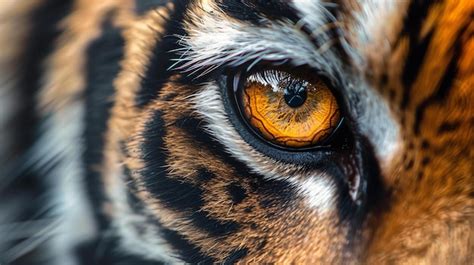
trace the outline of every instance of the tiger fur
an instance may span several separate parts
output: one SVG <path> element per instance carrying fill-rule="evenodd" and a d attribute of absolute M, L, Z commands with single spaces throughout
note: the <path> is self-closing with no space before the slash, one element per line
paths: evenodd
<path fill-rule="evenodd" d="M 0 264 L 175 264 L 183 263 L 370 264 L 472 264 L 474 260 L 474 162 L 474 1 L 465 0 L 408 1 L 300 0 L 32 0 L 4 1 L 0 4 L 0 119 L 1 201 L 0 224 Z M 237 126 L 222 86 L 227 72 L 261 62 L 277 62 L 296 69 L 302 66 L 329 76 L 340 90 L 352 146 L 348 154 L 335 151 L 330 155 L 313 151 L 295 153 L 273 149 L 258 142 Z M 362 183 L 356 199 L 351 198 L 347 180 L 352 174 Z M 15 233 L 28 227 L 27 221 L 34 222 L 36 236 L 15 237 Z"/>

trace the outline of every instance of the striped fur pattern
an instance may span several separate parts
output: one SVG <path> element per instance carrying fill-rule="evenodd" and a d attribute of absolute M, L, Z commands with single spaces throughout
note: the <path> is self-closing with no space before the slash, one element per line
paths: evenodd
<path fill-rule="evenodd" d="M 375 264 L 470 264 L 474 259 L 474 152 L 474 1 L 465 0 L 408 1 L 300 0 L 31 0 L 0 4 L 0 196 L 0 264 L 178 264 L 182 263 Z M 345 116 L 344 132 L 330 149 L 295 152 L 272 148 L 258 140 L 241 126 L 229 100 L 226 75 L 269 63 L 296 69 L 304 68 L 326 76 L 336 91 Z"/>

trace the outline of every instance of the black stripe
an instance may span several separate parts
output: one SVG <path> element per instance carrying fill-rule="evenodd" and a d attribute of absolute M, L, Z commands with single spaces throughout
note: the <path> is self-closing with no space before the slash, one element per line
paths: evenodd
<path fill-rule="evenodd" d="M 175 122 L 175 126 L 185 130 L 188 135 L 191 135 L 197 146 L 205 147 L 213 156 L 217 157 L 219 161 L 225 161 L 226 165 L 232 168 L 236 175 L 236 179 L 242 178 L 249 182 L 250 185 L 254 192 L 261 195 L 270 203 L 266 205 L 267 207 L 279 205 L 280 206 L 284 206 L 289 204 L 294 201 L 296 195 L 290 185 L 286 181 L 272 180 L 267 180 L 263 178 L 263 176 L 253 173 L 247 165 L 237 160 L 229 154 L 224 146 L 213 137 L 205 130 L 206 122 L 194 117 L 182 117 Z M 278 207 L 272 213 L 278 214 L 279 211 L 285 211 L 284 207 Z"/>
<path fill-rule="evenodd" d="M 247 256 L 249 251 L 247 248 L 243 248 L 235 251 L 230 254 L 225 261 L 224 264 L 234 264 Z"/>
<path fill-rule="evenodd" d="M 231 197 L 233 204 L 236 205 L 242 202 L 247 196 L 246 191 L 240 184 L 236 183 L 232 183 L 226 187 Z"/>
<path fill-rule="evenodd" d="M 148 221 L 147 225 L 155 225 L 159 227 L 160 235 L 166 241 L 172 246 L 173 252 L 180 256 L 181 260 L 187 263 L 193 264 L 198 263 L 202 263 L 206 264 L 214 262 L 212 258 L 202 253 L 198 247 L 189 242 L 186 238 L 175 231 L 167 228 L 154 216 L 148 215 L 145 210 L 146 206 L 143 201 L 142 201 L 135 195 L 136 191 L 136 187 L 134 186 L 132 181 L 129 181 L 129 188 L 127 191 L 128 202 L 136 214 L 142 215 L 147 217 Z M 128 180 L 131 180 L 130 174 L 132 174 L 128 168 L 125 168 L 124 173 Z"/>
<path fill-rule="evenodd" d="M 428 49 L 427 48 L 432 38 L 433 32 L 429 32 L 426 37 L 420 40 L 421 30 L 431 6 L 439 1 L 435 0 L 431 1 L 419 1 L 415 0 L 411 2 L 404 20 L 403 28 L 395 46 L 397 46 L 403 38 L 408 37 L 409 48 L 402 75 L 402 79 L 404 87 L 401 104 L 401 109 L 406 108 L 409 102 L 412 85 L 419 73 L 423 64 Z"/>
<path fill-rule="evenodd" d="M 185 262 L 191 264 L 214 264 L 215 260 L 211 257 L 204 255 L 196 246 L 192 244 L 186 239 L 178 233 L 170 229 L 162 228 L 161 231 L 163 238 L 167 240 L 172 246 L 174 251 L 175 251 L 179 254 L 181 259 Z"/>
<path fill-rule="evenodd" d="M 203 190 L 192 184 L 175 179 L 168 176 L 167 163 L 168 152 L 166 149 L 163 138 L 166 134 L 166 126 L 163 120 L 161 111 L 155 111 L 150 121 L 146 126 L 145 130 L 142 134 L 145 140 L 142 145 L 142 158 L 145 162 L 145 168 L 140 171 L 147 189 L 166 206 L 178 211 L 197 211 L 203 206 L 204 202 L 202 198 L 203 194 Z"/>
<path fill-rule="evenodd" d="M 255 25 L 262 25 L 264 18 L 275 20 L 279 20 L 288 19 L 295 23 L 300 19 L 297 15 L 297 11 L 287 3 L 279 0 L 222 0 L 218 1 L 218 5 L 224 13 L 231 17 L 235 18 L 242 21 L 249 22 Z"/>
<path fill-rule="evenodd" d="M 74 249 L 74 254 L 77 260 L 78 264 L 91 265 L 161 265 L 166 263 L 158 261 L 151 261 L 142 256 L 134 255 L 122 250 L 121 241 L 122 239 L 117 236 L 104 236 L 94 240 L 83 242 Z M 39 264 L 37 263 L 25 263 L 28 264 Z M 43 264 L 50 264 L 47 262 Z"/>
<path fill-rule="evenodd" d="M 192 139 L 199 146 L 204 147 L 214 155 L 221 161 L 225 161 L 227 165 L 232 167 L 238 175 L 244 176 L 248 176 L 254 178 L 260 178 L 260 176 L 253 174 L 248 166 L 232 157 L 226 150 L 226 148 L 218 141 L 214 137 L 209 134 L 205 128 L 207 124 L 205 121 L 195 117 L 189 116 L 183 116 L 175 121 L 174 125 L 179 128 L 183 129 Z"/>
<path fill-rule="evenodd" d="M 415 112 L 415 119 L 414 130 L 415 134 L 419 134 L 421 125 L 423 121 L 425 110 L 430 106 L 437 103 L 441 102 L 447 98 L 448 94 L 453 87 L 453 83 L 457 77 L 458 71 L 458 65 L 460 57 L 464 54 L 463 40 L 464 41 L 461 37 L 466 31 L 470 24 L 472 20 L 467 20 L 466 24 L 461 27 L 458 32 L 455 43 L 453 45 L 449 50 L 453 51 L 453 55 L 447 66 L 439 85 L 435 92 L 418 105 Z"/>
<path fill-rule="evenodd" d="M 460 120 L 454 120 L 452 121 L 446 121 L 444 122 L 438 127 L 437 134 L 440 135 L 451 132 L 455 131 L 462 125 L 462 121 Z"/>
<path fill-rule="evenodd" d="M 240 229 L 240 224 L 234 221 L 226 221 L 220 220 L 210 217 L 210 212 L 203 210 L 199 210 L 193 212 L 189 217 L 193 224 L 199 228 L 209 233 L 209 235 L 216 238 L 221 237 L 238 232 Z"/>
<path fill-rule="evenodd" d="M 173 50 L 179 48 L 177 35 L 184 35 L 185 33 L 181 24 L 185 13 L 188 1 L 183 0 L 175 3 L 175 9 L 166 24 L 163 36 L 155 48 L 149 62 L 149 65 L 140 84 L 140 89 L 137 94 L 135 99 L 137 107 L 143 107 L 157 97 L 161 89 L 164 85 L 175 72 L 169 70 L 170 66 L 175 62 L 171 60 L 180 57 Z"/>
<path fill-rule="evenodd" d="M 14 137 L 13 154 L 9 154 L 11 159 L 20 159 L 18 163 L 24 163 L 24 157 L 21 157 L 22 153 L 32 146 L 34 141 L 39 137 L 41 132 L 38 128 L 42 118 L 48 117 L 40 117 L 37 111 L 37 96 L 42 87 L 42 80 L 45 69 L 45 59 L 54 51 L 57 40 L 63 31 L 58 25 L 70 12 L 72 8 L 72 0 L 46 0 L 31 13 L 28 22 L 31 27 L 24 42 L 17 45 L 25 45 L 24 49 L 17 63 L 18 68 L 16 73 L 18 81 L 17 92 L 21 101 L 19 108 L 9 124 L 8 129 Z M 44 183 L 41 183 L 44 179 L 39 172 L 13 172 L 8 174 L 22 174 L 15 179 L 18 185 L 23 185 L 29 189 L 34 188 L 38 188 Z M 42 172 L 49 172 L 49 170 L 54 168 L 53 165 L 57 165 L 59 159 L 55 157 L 55 161 L 48 162 L 48 169 L 42 169 Z M 22 166 L 15 166 L 13 170 L 20 168 Z"/>
<path fill-rule="evenodd" d="M 29 147 L 34 136 L 34 130 L 32 130 L 38 118 L 35 110 L 36 102 L 36 95 L 42 87 L 42 75 L 44 71 L 44 63 L 46 58 L 54 49 L 58 38 L 62 32 L 59 23 L 71 12 L 73 0 L 45 0 L 31 15 L 30 23 L 32 27 L 25 42 L 26 44 L 25 50 L 20 63 L 21 67 L 19 70 L 19 88 L 22 98 L 20 117 L 17 121 L 21 124 L 17 135 L 21 140 L 22 147 Z"/>
<path fill-rule="evenodd" d="M 107 130 L 107 122 L 110 116 L 110 110 L 113 104 L 112 100 L 114 93 L 114 87 L 113 82 L 120 70 L 120 62 L 123 58 L 124 52 L 124 40 L 121 34 L 121 30 L 113 25 L 113 15 L 112 13 L 105 17 L 101 30 L 102 34 L 88 46 L 86 55 L 87 59 L 86 65 L 85 110 L 85 124 L 84 139 L 86 147 L 83 156 L 86 172 L 87 188 L 89 195 L 91 205 L 95 206 L 95 213 L 101 229 L 106 229 L 107 223 L 102 213 L 102 204 L 106 199 L 103 189 L 103 185 L 100 173 L 97 171 L 97 167 L 102 164 L 105 141 L 104 137 Z"/>
<path fill-rule="evenodd" d="M 148 221 L 146 225 L 155 225 L 159 227 L 160 235 L 163 239 L 167 241 L 172 247 L 174 253 L 178 255 L 182 261 L 189 263 L 208 262 L 213 262 L 213 259 L 203 254 L 198 248 L 177 232 L 167 228 L 154 216 L 148 214 L 145 210 L 146 206 L 144 202 L 138 198 L 135 194 L 137 190 L 130 177 L 131 172 L 128 168 L 124 168 L 124 173 L 127 178 L 129 184 L 127 192 L 128 202 L 130 206 L 131 206 L 135 213 L 146 217 Z M 137 227 L 135 228 L 139 230 L 141 228 Z"/>
<path fill-rule="evenodd" d="M 166 206 L 183 213 L 187 212 L 187 218 L 196 226 L 212 235 L 217 237 L 238 231 L 239 226 L 236 222 L 228 221 L 223 221 L 212 218 L 207 211 L 202 210 L 204 203 L 203 199 L 204 191 L 199 187 L 193 184 L 176 179 L 172 177 L 168 176 L 167 163 L 168 152 L 163 142 L 163 138 L 166 133 L 166 129 L 165 124 L 161 117 L 163 113 L 156 111 L 151 120 L 147 125 L 143 133 L 144 141 L 142 145 L 143 159 L 145 163 L 145 167 L 140 172 L 146 187 L 150 192 Z"/>
<path fill-rule="evenodd" d="M 347 173 L 340 169 L 350 165 L 341 164 L 338 168 L 334 167 L 328 168 L 328 173 L 336 177 L 338 189 L 340 191 L 337 205 L 339 220 L 335 220 L 335 227 L 339 226 L 349 228 L 345 233 L 346 239 L 341 253 L 353 253 L 365 244 L 362 232 L 368 216 L 381 216 L 382 213 L 389 210 L 391 206 L 392 197 L 390 192 L 384 184 L 379 165 L 373 148 L 368 139 L 363 136 L 355 140 L 354 150 L 349 154 L 341 154 L 340 157 L 349 155 L 348 159 L 352 160 L 351 164 L 358 168 L 358 172 L 360 176 L 360 185 L 359 190 L 361 203 L 357 206 L 350 197 L 348 186 L 342 179 L 347 177 Z M 346 256 L 341 263 L 345 264 L 351 262 L 347 259 L 351 256 Z M 380 221 L 380 218 L 375 219 Z"/>
<path fill-rule="evenodd" d="M 198 180 L 204 184 L 209 181 L 213 179 L 216 176 L 208 170 L 204 168 L 202 168 L 197 171 L 198 172 L 197 175 L 196 179 Z"/>

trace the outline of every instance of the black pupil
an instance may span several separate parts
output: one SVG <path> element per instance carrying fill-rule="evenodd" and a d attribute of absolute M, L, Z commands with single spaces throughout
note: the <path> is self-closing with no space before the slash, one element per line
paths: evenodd
<path fill-rule="evenodd" d="M 302 106 L 305 102 L 307 98 L 307 82 L 299 81 L 295 81 L 293 82 L 289 82 L 285 84 L 284 94 L 284 98 L 287 105 L 293 108 L 296 108 Z"/>

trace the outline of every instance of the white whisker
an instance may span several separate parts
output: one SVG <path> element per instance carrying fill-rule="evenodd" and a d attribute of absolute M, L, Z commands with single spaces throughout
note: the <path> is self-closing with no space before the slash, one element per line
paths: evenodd
<path fill-rule="evenodd" d="M 3 256 L 7 263 L 11 263 L 19 258 L 32 251 L 45 242 L 53 235 L 59 230 L 60 224 L 62 220 L 61 219 L 57 219 L 37 232 L 32 236 L 28 239 L 21 242 L 9 249 L 4 252 Z"/>

